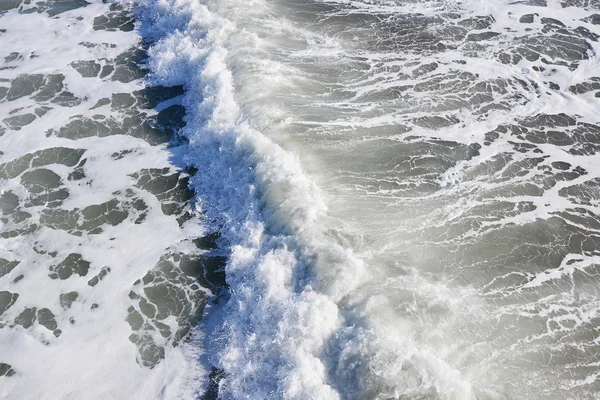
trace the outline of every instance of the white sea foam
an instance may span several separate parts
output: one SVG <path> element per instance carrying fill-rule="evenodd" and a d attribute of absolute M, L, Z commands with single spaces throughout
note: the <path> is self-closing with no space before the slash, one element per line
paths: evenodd
<path fill-rule="evenodd" d="M 236 102 L 232 76 L 227 64 L 231 59 L 226 47 L 242 35 L 227 19 L 209 11 L 206 5 L 191 2 L 157 1 L 146 4 L 147 14 L 155 25 L 182 25 L 169 20 L 185 19 L 188 26 L 176 32 L 168 33 L 150 50 L 153 78 L 160 84 L 185 84 L 188 126 L 182 132 L 191 140 L 187 161 L 200 169 L 193 181 L 206 210 L 223 224 L 222 233 L 232 247 L 226 271 L 232 295 L 224 310 L 224 320 L 213 340 L 218 347 L 212 361 L 227 372 L 219 394 L 225 397 L 337 398 L 338 394 L 330 387 L 323 361 L 326 343 L 343 322 L 335 303 L 361 282 L 361 262 L 328 235 L 324 225 L 326 209 L 318 189 L 303 172 L 296 158 L 248 125 Z M 173 57 L 183 51 L 186 57 Z M 226 8 L 229 4 L 224 3 L 217 6 Z M 163 15 L 154 14 L 159 9 Z"/>
<path fill-rule="evenodd" d="M 173 164 L 179 149 L 168 150 L 165 145 L 154 146 L 142 139 L 121 134 L 108 137 L 93 136 L 74 139 L 51 134 L 79 116 L 120 115 L 106 106 L 90 110 L 99 100 L 117 93 L 128 93 L 145 88 L 143 78 L 126 82 L 96 77 L 83 78 L 70 64 L 88 60 L 105 64 L 140 42 L 140 36 L 134 31 L 92 29 L 94 17 L 109 14 L 110 5 L 95 0 L 85 7 L 65 12 L 51 18 L 44 13 L 19 13 L 14 9 L 0 15 L 1 38 L 0 59 L 15 53 L 24 58 L 5 63 L 0 75 L 4 86 L 23 74 L 63 74 L 63 86 L 80 101 L 71 108 L 46 101 L 47 109 L 45 114 L 26 126 L 7 130 L 0 139 L 0 164 L 9 163 L 29 153 L 60 147 L 85 150 L 85 180 L 74 180 L 69 177 L 74 167 L 62 164 L 60 159 L 44 167 L 60 176 L 61 185 L 69 194 L 60 207 L 66 210 L 81 209 L 117 198 L 124 201 L 124 191 L 133 190 L 148 207 L 144 224 L 135 224 L 131 218 L 115 226 L 100 223 L 103 231 L 94 235 L 69 232 L 40 224 L 47 206 L 27 207 L 36 228 L 21 235 L 4 236 L 15 224 L 3 218 L 0 258 L 20 261 L 19 266 L 0 278 L 0 289 L 20 295 L 15 304 L 0 317 L 0 361 L 13 367 L 14 376 L 0 378 L 0 397 L 4 399 L 138 399 L 191 397 L 200 384 L 196 379 L 204 374 L 194 355 L 200 349 L 181 350 L 185 346 L 167 349 L 165 360 L 152 369 L 144 368 L 135 361 L 139 356 L 136 346 L 128 338 L 132 332 L 126 321 L 133 282 L 143 277 L 157 262 L 166 248 L 182 247 L 184 239 L 201 235 L 205 229 L 196 221 L 181 228 L 173 216 L 165 215 L 157 198 L 148 192 L 136 189 L 133 174 L 144 169 L 166 168 L 173 173 L 182 169 L 182 163 Z M 50 279 L 48 269 L 71 253 L 76 253 L 89 262 L 89 273 L 85 278 L 75 275 L 69 279 Z M 46 308 L 52 311 L 60 333 L 38 323 L 26 327 L 13 323 L 24 307 Z M 11 101 L 0 101 L 0 119 L 41 106 L 31 95 Z M 18 174 L 1 182 L 0 194 L 17 193 L 24 205 L 30 196 Z M 86 282 L 108 265 L 110 272 L 93 288 Z M 58 297 L 73 290 L 79 293 L 77 299 L 67 308 Z M 123 151 L 131 153 L 117 160 L 115 154 Z M 175 320 L 165 320 L 172 327 Z"/>

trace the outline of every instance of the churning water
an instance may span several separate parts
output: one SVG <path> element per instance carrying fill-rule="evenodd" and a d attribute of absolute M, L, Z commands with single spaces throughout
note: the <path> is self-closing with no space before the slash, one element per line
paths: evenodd
<path fill-rule="evenodd" d="M 600 399 L 600 3 L 595 0 L 461 1 L 435 0 L 153 0 L 104 2 L 93 0 L 0 0 L 0 211 L 0 396 L 12 399 L 211 399 Z"/>

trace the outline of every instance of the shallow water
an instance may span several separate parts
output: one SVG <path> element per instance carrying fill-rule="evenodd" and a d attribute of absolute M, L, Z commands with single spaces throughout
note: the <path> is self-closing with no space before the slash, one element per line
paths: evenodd
<path fill-rule="evenodd" d="M 0 70 L 0 177 L 1 195 L 0 298 L 1 374 L 0 397 L 18 399 L 101 398 L 152 398 L 161 393 L 175 397 L 197 390 L 198 385 L 186 386 L 188 372 L 196 375 L 201 367 L 189 362 L 178 346 L 197 322 L 212 292 L 204 270 L 219 269 L 222 257 L 213 253 L 214 242 L 198 239 L 209 233 L 191 201 L 194 195 L 188 184 L 191 172 L 181 160 L 186 142 L 175 134 L 183 126 L 182 87 L 149 86 L 145 79 L 148 72 L 143 65 L 147 46 L 136 32 L 130 4 L 77 1 L 18 2 L 2 3 L 0 56 L 4 61 Z"/>
<path fill-rule="evenodd" d="M 599 254 L 598 181 L 600 67 L 597 60 L 600 6 L 592 1 L 467 2 L 409 1 L 206 1 L 146 0 L 135 5 L 69 2 L 14 6 L 0 18 L 6 29 L 5 69 L 1 70 L 2 166 L 3 255 L 0 299 L 3 370 L 7 397 L 36 398 L 51 386 L 63 398 L 78 392 L 51 383 L 80 369 L 85 357 L 41 380 L 37 358 L 58 365 L 84 349 L 103 361 L 75 387 L 85 390 L 102 380 L 98 392 L 117 398 L 192 398 L 204 394 L 223 398 L 416 399 L 595 399 L 598 388 L 598 276 Z M 23 21 L 38 23 L 54 35 L 28 42 Z M 118 350 L 119 358 L 102 354 L 107 345 Z M 35 382 L 41 392 L 23 391 Z"/>

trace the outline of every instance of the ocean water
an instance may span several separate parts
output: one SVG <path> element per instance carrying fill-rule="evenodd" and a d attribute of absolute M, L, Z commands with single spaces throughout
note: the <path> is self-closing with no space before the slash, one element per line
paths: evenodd
<path fill-rule="evenodd" d="M 0 271 L 0 398 L 18 399 L 597 399 L 600 387 L 600 5 L 596 0 L 463 1 L 393 0 L 146 0 L 134 1 L 65 0 L 0 0 Z"/>

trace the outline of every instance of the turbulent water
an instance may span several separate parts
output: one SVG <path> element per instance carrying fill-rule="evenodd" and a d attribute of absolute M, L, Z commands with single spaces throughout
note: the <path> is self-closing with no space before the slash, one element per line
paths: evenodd
<path fill-rule="evenodd" d="M 86 0 L 0 0 L 0 263 L 0 398 L 14 399 L 600 399 L 600 43 L 600 4 L 595 0 L 464 1 L 390 0 L 141 0 L 137 2 Z"/>

